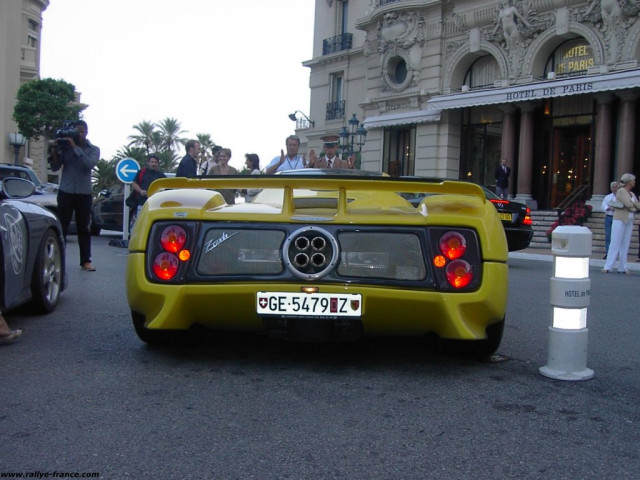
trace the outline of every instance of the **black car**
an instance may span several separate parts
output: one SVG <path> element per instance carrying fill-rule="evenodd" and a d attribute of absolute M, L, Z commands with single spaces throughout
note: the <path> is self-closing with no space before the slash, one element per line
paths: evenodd
<path fill-rule="evenodd" d="M 66 285 L 65 268 L 65 250 L 61 227 L 58 219 L 52 212 L 40 206 L 19 200 L 33 194 L 35 187 L 33 183 L 24 179 L 12 177 L 0 181 L 0 261 L 2 265 L 3 277 L 0 283 L 0 306 L 3 312 L 30 302 L 40 311 L 49 312 L 54 310 Z"/>
<path fill-rule="evenodd" d="M 93 201 L 91 231 L 93 235 L 98 235 L 102 230 L 123 231 L 123 226 L 124 188 L 124 183 L 117 183 L 105 190 L 101 191 Z"/>
<path fill-rule="evenodd" d="M 521 203 L 502 199 L 487 187 L 481 186 L 487 199 L 493 204 L 497 211 L 505 231 L 509 251 L 515 251 L 525 249 L 529 246 L 533 236 L 532 221 L 530 213 L 530 208 Z M 408 196 L 403 194 L 413 205 L 418 206 L 423 198 L 419 196 Z M 442 181 L 442 179 L 431 179 L 437 181 Z"/>
<path fill-rule="evenodd" d="M 509 251 L 521 250 L 528 247 L 533 236 L 532 221 L 530 209 L 526 205 L 521 203 L 503 199 L 487 188 L 483 186 L 486 198 L 493 203 L 498 212 L 500 218 L 504 227 Z"/>

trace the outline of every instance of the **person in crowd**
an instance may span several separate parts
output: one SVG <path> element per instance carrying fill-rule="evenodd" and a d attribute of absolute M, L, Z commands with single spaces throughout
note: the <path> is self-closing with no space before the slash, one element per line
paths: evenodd
<path fill-rule="evenodd" d="M 314 150 L 309 151 L 309 155 L 310 159 L 308 167 L 311 168 L 334 169 L 353 169 L 353 157 L 351 157 L 347 160 L 341 160 L 337 154 L 339 136 L 326 136 L 322 137 L 323 143 L 324 154 L 319 157 L 317 157 Z"/>
<path fill-rule="evenodd" d="M 496 193 L 500 198 L 504 199 L 508 199 L 509 189 L 509 177 L 511 172 L 511 168 L 507 164 L 507 158 L 502 158 L 501 164 L 496 167 L 495 172 L 496 189 Z"/>
<path fill-rule="evenodd" d="M 618 189 L 618 183 L 619 182 L 615 181 L 610 183 L 610 187 L 611 193 L 604 197 L 602 204 L 602 209 L 605 213 L 604 227 L 605 233 L 605 254 L 603 258 L 606 259 L 607 255 L 606 253 L 609 249 L 611 234 L 614 210 L 613 206 L 611 206 L 611 202 L 616 201 L 616 193 Z"/>
<path fill-rule="evenodd" d="M 259 162 L 260 164 L 259 156 L 253 153 L 245 154 L 245 166 L 250 173 L 250 175 L 261 175 L 260 167 Z M 253 201 L 257 194 L 260 193 L 261 189 L 248 189 L 243 192 L 245 200 L 245 202 L 249 202 Z"/>
<path fill-rule="evenodd" d="M 627 267 L 627 258 L 633 227 L 634 213 L 640 209 L 640 203 L 632 191 L 635 185 L 635 175 L 628 173 L 624 173 L 621 177 L 616 195 L 616 199 L 622 204 L 622 208 L 616 208 L 613 215 L 612 230 L 609 248 L 607 252 L 607 259 L 602 272 L 607 273 L 611 271 L 616 261 L 618 261 L 618 272 L 628 274 L 630 273 Z"/>
<path fill-rule="evenodd" d="M 137 201 L 138 205 L 134 212 L 136 216 L 140 209 L 147 199 L 147 191 L 152 182 L 157 179 L 167 177 L 164 173 L 160 171 L 159 166 L 160 160 L 158 154 L 151 154 L 148 158 L 146 168 L 142 168 L 137 174 L 132 183 L 132 188 L 137 194 Z"/>
<path fill-rule="evenodd" d="M 23 330 L 19 329 L 11 329 L 6 321 L 0 311 L 0 344 L 6 344 L 10 343 L 14 341 L 22 335 Z"/>
<path fill-rule="evenodd" d="M 283 150 L 281 150 L 281 154 L 273 159 L 266 168 L 266 174 L 273 174 L 279 171 L 285 171 L 305 168 L 305 160 L 303 156 L 298 154 L 300 143 L 300 138 L 294 135 L 290 135 L 285 142 L 287 151 L 286 156 Z"/>
<path fill-rule="evenodd" d="M 58 216 L 61 223 L 65 240 L 73 214 L 75 213 L 76 226 L 80 257 L 80 266 L 82 270 L 92 272 L 96 270 L 91 261 L 91 235 L 90 230 L 92 203 L 91 171 L 97 164 L 100 158 L 100 149 L 87 139 L 88 127 L 86 122 L 81 120 L 74 123 L 75 134 L 70 137 L 54 140 L 49 161 L 52 171 L 57 171 L 62 167 L 62 171 L 57 200 Z"/>
<path fill-rule="evenodd" d="M 182 158 L 176 171 L 176 177 L 193 177 L 198 175 L 198 166 L 197 159 L 200 153 L 201 145 L 197 140 L 188 140 L 185 145 L 186 155 Z"/>
<path fill-rule="evenodd" d="M 207 173 L 209 175 L 237 175 L 238 171 L 233 167 L 229 165 L 232 154 L 230 149 L 226 148 L 222 148 L 218 155 L 218 163 L 212 166 Z M 228 205 L 235 204 L 236 189 L 223 189 L 219 191 Z"/>
<path fill-rule="evenodd" d="M 200 175 L 206 175 L 211 168 L 218 163 L 218 157 L 220 150 L 221 152 L 222 146 L 217 145 L 212 148 L 212 157 L 205 161 L 201 163 L 200 168 Z"/>

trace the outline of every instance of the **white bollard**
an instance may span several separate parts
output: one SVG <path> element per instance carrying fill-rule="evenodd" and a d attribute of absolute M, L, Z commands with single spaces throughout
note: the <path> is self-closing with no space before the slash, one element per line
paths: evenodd
<path fill-rule="evenodd" d="M 547 365 L 538 369 L 541 374 L 552 379 L 571 381 L 589 380 L 594 376 L 594 372 L 586 366 L 588 332 L 587 325 L 587 308 L 590 303 L 589 259 L 592 249 L 592 233 L 588 228 L 577 226 L 558 226 L 552 234 L 552 247 L 554 275 L 550 282 L 550 302 L 553 309 L 552 324 L 549 328 L 548 357 Z"/>

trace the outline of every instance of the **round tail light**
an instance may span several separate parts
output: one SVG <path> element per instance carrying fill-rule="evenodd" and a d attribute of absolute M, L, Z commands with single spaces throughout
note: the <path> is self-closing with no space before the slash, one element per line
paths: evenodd
<path fill-rule="evenodd" d="M 441 252 L 447 259 L 452 260 L 460 258 L 465 254 L 467 247 L 466 240 L 463 235 L 458 232 L 447 232 L 439 239 L 439 248 Z"/>
<path fill-rule="evenodd" d="M 179 261 L 175 254 L 164 252 L 155 257 L 152 267 L 154 273 L 160 280 L 171 280 L 175 276 L 178 271 L 179 265 Z"/>
<path fill-rule="evenodd" d="M 160 238 L 160 242 L 164 250 L 168 251 L 166 252 L 176 253 L 182 249 L 186 242 L 186 231 L 180 226 L 173 225 L 165 228 L 162 232 Z"/>
<path fill-rule="evenodd" d="M 449 284 L 456 288 L 462 288 L 470 284 L 473 278 L 473 273 L 471 265 L 466 260 L 455 260 L 448 264 L 445 270 L 446 277 Z"/>

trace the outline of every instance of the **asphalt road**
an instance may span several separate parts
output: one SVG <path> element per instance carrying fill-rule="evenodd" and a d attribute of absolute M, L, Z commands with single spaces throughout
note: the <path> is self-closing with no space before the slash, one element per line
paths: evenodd
<path fill-rule="evenodd" d="M 595 371 L 595 378 L 581 382 L 552 381 L 537 372 L 547 361 L 548 326 L 551 321 L 549 286 L 552 263 L 515 257 L 511 260 L 508 320 L 504 341 L 492 362 L 436 354 L 417 341 L 380 340 L 336 345 L 289 344 L 253 337 L 203 337 L 191 347 L 152 349 L 138 340 L 131 325 L 123 281 L 127 250 L 108 245 L 108 235 L 94 239 L 95 273 L 79 271 L 76 241 L 68 244 L 69 287 L 55 313 L 39 317 L 24 309 L 7 314 L 11 326 L 27 329 L 19 343 L 0 347 L 0 479 L 8 473 L 37 474 L 97 472 L 104 479 L 564 479 L 640 478 L 640 441 L 640 272 L 630 276 L 600 273 L 596 265 L 591 269 L 592 297 L 588 315 L 589 339 L 588 366 Z"/>

